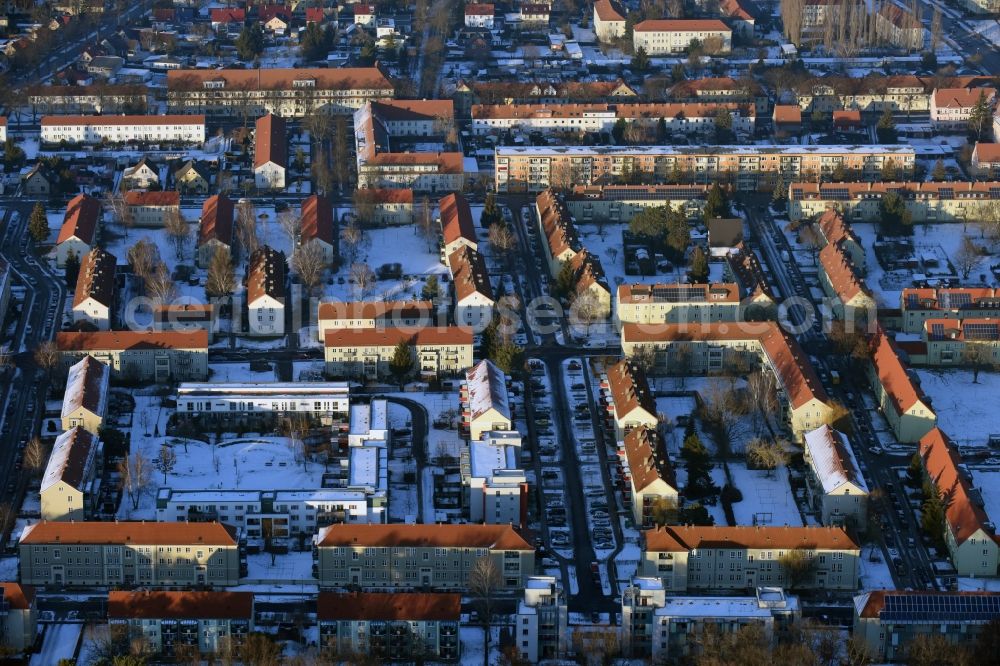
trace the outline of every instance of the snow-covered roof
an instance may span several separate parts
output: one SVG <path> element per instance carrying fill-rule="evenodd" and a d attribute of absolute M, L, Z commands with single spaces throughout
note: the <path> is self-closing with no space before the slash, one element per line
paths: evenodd
<path fill-rule="evenodd" d="M 508 377 L 488 359 L 480 362 L 466 373 L 466 378 L 468 394 L 468 401 L 472 421 L 493 409 L 505 418 L 510 419 L 510 412 L 506 382 Z"/>
<path fill-rule="evenodd" d="M 80 427 L 76 427 L 59 435 L 53 446 L 40 487 L 41 493 L 60 481 L 78 490 L 83 490 L 90 469 L 94 464 L 98 449 L 98 440 L 96 436 Z"/>
<path fill-rule="evenodd" d="M 667 597 L 665 605 L 654 612 L 658 615 L 673 617 L 702 618 L 759 618 L 764 619 L 770 617 L 775 608 L 785 611 L 793 611 L 798 608 L 798 598 L 793 596 L 784 596 L 784 604 L 779 605 L 763 604 L 756 596 L 734 597 Z"/>
<path fill-rule="evenodd" d="M 367 403 L 350 405 L 350 426 L 349 434 L 354 435 L 366 435 L 370 433 L 378 433 L 381 437 L 388 428 L 388 402 L 383 399 L 377 399 Z"/>
<path fill-rule="evenodd" d="M 67 417 L 81 407 L 102 418 L 105 412 L 108 393 L 109 378 L 110 374 L 107 366 L 88 355 L 69 368 L 61 413 L 62 417 Z"/>
<path fill-rule="evenodd" d="M 823 425 L 805 435 L 805 445 L 808 459 L 816 477 L 826 493 L 833 492 L 846 483 L 852 483 L 865 493 L 867 488 L 850 445 L 845 435 L 827 425 Z"/>
<path fill-rule="evenodd" d="M 179 385 L 177 391 L 178 397 L 189 395 L 227 397 L 233 395 L 262 396 L 274 397 L 312 395 L 331 395 L 342 396 L 349 393 L 349 382 L 278 382 L 266 383 L 246 382 L 224 383 L 198 382 L 184 382 Z"/>
<path fill-rule="evenodd" d="M 348 482 L 351 487 L 360 488 L 385 489 L 387 485 L 387 450 L 385 446 L 364 445 L 351 448 L 348 461 L 348 472 L 349 478 Z"/>

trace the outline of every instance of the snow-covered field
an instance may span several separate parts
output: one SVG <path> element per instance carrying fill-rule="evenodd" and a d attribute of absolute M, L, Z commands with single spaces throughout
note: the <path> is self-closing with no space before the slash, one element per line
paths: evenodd
<path fill-rule="evenodd" d="M 76 647 L 81 635 L 84 625 L 77 623 L 48 624 L 45 629 L 44 640 L 40 652 L 31 656 L 30 666 L 52 666 L 64 659 L 72 662 Z"/>
<path fill-rule="evenodd" d="M 973 383 L 971 371 L 960 369 L 937 370 L 921 368 L 916 370 L 923 390 L 931 399 L 933 408 L 938 417 L 938 426 L 959 445 L 984 446 L 989 435 L 1000 433 L 1000 413 L 998 413 L 996 400 L 983 398 L 1000 395 L 1000 372 L 980 372 L 978 383 Z"/>
<path fill-rule="evenodd" d="M 865 590 L 894 589 L 895 585 L 888 565 L 885 561 L 881 551 L 871 546 L 862 547 L 860 560 L 861 576 L 861 587 Z M 877 561 L 870 561 L 872 554 Z"/>
<path fill-rule="evenodd" d="M 735 485 L 743 493 L 743 500 L 732 505 L 737 525 L 745 525 L 802 526 L 803 522 L 789 484 L 787 467 L 781 467 L 771 472 L 760 470 L 750 470 L 742 463 L 730 463 L 729 467 Z"/>

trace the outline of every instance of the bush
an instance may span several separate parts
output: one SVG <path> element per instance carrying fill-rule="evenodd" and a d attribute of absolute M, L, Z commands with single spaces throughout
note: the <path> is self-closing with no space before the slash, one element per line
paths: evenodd
<path fill-rule="evenodd" d="M 742 492 L 736 487 L 727 483 L 723 488 L 721 494 L 721 498 L 724 503 L 728 503 L 730 504 L 740 502 L 743 500 Z"/>

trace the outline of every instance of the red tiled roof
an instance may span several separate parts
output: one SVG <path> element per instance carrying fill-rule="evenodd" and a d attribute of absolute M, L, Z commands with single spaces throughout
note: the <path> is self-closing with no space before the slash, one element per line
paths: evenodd
<path fill-rule="evenodd" d="M 465 16 L 493 16 L 495 12 L 495 6 L 491 3 L 470 3 L 465 5 Z"/>
<path fill-rule="evenodd" d="M 317 599 L 317 620 L 322 621 L 352 620 L 357 621 L 459 621 L 461 612 L 461 595 L 449 593 L 374 593 L 356 592 L 346 593 L 320 592 Z"/>
<path fill-rule="evenodd" d="M 452 152 L 423 152 L 401 153 L 384 152 L 377 154 L 367 162 L 374 166 L 419 166 L 432 165 L 438 168 L 439 173 L 452 174 L 463 173 L 464 166 L 462 153 Z"/>
<path fill-rule="evenodd" d="M 286 264 L 284 253 L 275 250 L 263 244 L 250 256 L 247 270 L 246 281 L 248 304 L 252 305 L 260 298 L 267 296 L 280 301 L 286 296 L 285 278 Z"/>
<path fill-rule="evenodd" d="M 623 359 L 607 370 L 609 387 L 615 411 L 619 418 L 624 417 L 640 407 L 653 417 L 657 415 L 655 400 L 643 370 L 628 359 Z"/>
<path fill-rule="evenodd" d="M 61 243 L 71 238 L 76 237 L 88 245 L 93 244 L 101 210 L 101 205 L 97 200 L 85 194 L 79 194 L 69 201 L 67 205 L 63 223 L 56 243 Z"/>
<path fill-rule="evenodd" d="M 243 8 L 216 8 L 211 10 L 210 16 L 213 23 L 226 23 L 241 22 L 245 21 L 246 13 Z"/>
<path fill-rule="evenodd" d="M 396 319 L 425 318 L 430 321 L 435 311 L 432 301 L 387 301 L 337 302 L 323 301 L 318 305 L 318 318 L 321 322 L 325 320 L 362 319 L 379 319 L 383 318 Z"/>
<path fill-rule="evenodd" d="M 980 163 L 991 163 L 1000 162 L 1000 144 L 996 143 L 987 143 L 977 142 L 974 149 L 973 154 L 976 160 Z"/>
<path fill-rule="evenodd" d="M 199 229 L 199 246 L 204 244 L 210 240 L 217 240 L 227 245 L 233 244 L 234 203 L 223 194 L 210 196 L 203 204 Z"/>
<path fill-rule="evenodd" d="M 392 327 L 369 329 L 338 329 L 327 331 L 325 338 L 325 346 L 334 348 L 355 347 L 390 347 L 405 341 L 414 346 L 441 346 L 471 345 L 473 341 L 472 331 L 468 327 L 450 326 L 424 326 L 415 332 L 407 328 Z"/>
<path fill-rule="evenodd" d="M 626 17 L 612 4 L 611 0 L 597 0 L 594 5 L 595 12 L 600 20 L 604 22 L 624 22 Z"/>
<path fill-rule="evenodd" d="M 271 162 L 283 168 L 287 168 L 287 133 L 285 121 L 279 116 L 269 113 L 257 120 L 254 139 L 254 169 Z"/>
<path fill-rule="evenodd" d="M 971 108 L 978 102 L 981 94 L 984 94 L 987 101 L 988 102 L 996 96 L 996 89 L 989 87 L 982 88 L 942 88 L 934 90 L 934 102 L 936 107 L 941 108 L 958 108 L 960 109 Z"/>
<path fill-rule="evenodd" d="M 647 551 L 668 552 L 688 551 L 700 548 L 728 548 L 780 549 L 788 550 L 801 548 L 823 550 L 859 550 L 859 545 L 840 527 L 756 526 L 736 526 L 732 527 L 718 526 L 666 526 L 643 531 Z"/>
<path fill-rule="evenodd" d="M 254 596 L 252 592 L 196 591 L 112 591 L 108 592 L 107 617 L 117 619 L 214 619 L 247 620 L 252 619 Z"/>
<path fill-rule="evenodd" d="M 13 610 L 28 610 L 34 602 L 36 593 L 34 587 L 20 584 L 16 582 L 0 582 L 0 589 L 2 589 L 4 602 Z"/>
<path fill-rule="evenodd" d="M 650 19 L 636 24 L 632 30 L 642 32 L 731 32 L 728 26 L 720 20 L 714 19 L 666 19 L 662 20 Z"/>
<path fill-rule="evenodd" d="M 464 245 L 447 257 L 456 294 L 456 298 L 459 302 L 469 296 L 477 293 L 481 294 L 492 301 L 494 297 L 486 266 L 485 260 L 480 253 L 468 246 Z"/>
<path fill-rule="evenodd" d="M 71 544 L 191 545 L 236 546 L 236 542 L 228 530 L 219 522 L 98 522 L 94 521 L 68 522 L 43 521 L 26 527 L 20 539 L 20 545 Z"/>
<path fill-rule="evenodd" d="M 40 126 L 84 126 L 113 125 L 117 126 L 132 125 L 205 125 L 205 115 L 102 115 L 98 116 L 90 115 L 51 115 L 41 117 Z"/>
<path fill-rule="evenodd" d="M 130 206 L 179 206 L 180 202 L 180 194 L 176 191 L 128 191 L 125 195 L 125 203 Z"/>
<path fill-rule="evenodd" d="M 227 87 L 254 90 L 292 90 L 294 80 L 314 80 L 316 90 L 375 90 L 392 93 L 394 87 L 391 81 L 378 67 L 362 68 L 283 68 L 196 70 L 171 70 L 167 72 L 167 86 L 169 91 L 200 89 L 205 81 L 224 81 Z"/>
<path fill-rule="evenodd" d="M 98 248 L 94 248 L 82 258 L 74 296 L 73 307 L 77 307 L 90 297 L 102 305 L 110 307 L 114 301 L 116 272 L 116 259 L 113 255 Z"/>
<path fill-rule="evenodd" d="M 642 426 L 631 429 L 624 437 L 624 448 L 633 486 L 640 492 L 655 482 L 661 480 L 676 490 L 676 483 L 673 466 L 668 458 L 665 445 L 657 430 L 646 426 Z"/>
<path fill-rule="evenodd" d="M 773 112 L 773 121 L 777 123 L 798 124 L 802 122 L 801 110 L 798 105 L 775 105 Z"/>
<path fill-rule="evenodd" d="M 335 524 L 320 530 L 318 537 L 318 547 L 417 547 L 488 548 L 492 550 L 510 550 L 535 551 L 533 547 L 511 525 L 441 524 Z"/>
<path fill-rule="evenodd" d="M 819 259 L 823 270 L 832 288 L 841 302 L 845 304 L 860 294 L 870 295 L 864 282 L 859 278 L 855 272 L 848 255 L 842 251 L 839 243 L 829 242 L 819 253 Z"/>
<path fill-rule="evenodd" d="M 331 202 L 325 197 L 313 194 L 302 201 L 300 214 L 301 218 L 301 243 L 317 238 L 331 246 L 335 246 L 335 235 L 333 209 Z"/>
<path fill-rule="evenodd" d="M 208 334 L 206 330 L 185 332 L 135 331 L 57 332 L 55 341 L 60 352 L 120 350 L 186 349 L 208 350 Z"/>
<path fill-rule="evenodd" d="M 739 286 L 734 283 L 690 284 L 658 284 L 626 283 L 618 286 L 617 293 L 618 303 L 649 303 L 654 302 L 654 290 L 677 291 L 682 290 L 686 293 L 698 292 L 698 296 L 690 298 L 692 302 L 707 303 L 736 303 L 740 302 Z"/>
<path fill-rule="evenodd" d="M 442 232 L 445 246 L 462 238 L 477 244 L 477 239 L 471 211 L 468 202 L 461 193 L 452 193 L 442 198 L 439 204 L 440 208 Z"/>
<path fill-rule="evenodd" d="M 305 9 L 305 17 L 307 22 L 312 23 L 321 23 L 325 20 L 326 16 L 322 7 L 310 7 Z"/>
<path fill-rule="evenodd" d="M 873 344 L 873 352 L 872 361 L 876 374 L 898 413 L 903 414 L 918 402 L 924 400 L 924 396 L 911 380 L 907 371 L 907 367 L 900 358 L 893 343 L 879 325 Z"/>

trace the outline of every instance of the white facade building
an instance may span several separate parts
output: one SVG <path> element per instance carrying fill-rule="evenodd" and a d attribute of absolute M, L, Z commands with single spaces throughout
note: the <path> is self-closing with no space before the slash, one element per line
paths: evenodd
<path fill-rule="evenodd" d="M 521 449 L 521 435 L 515 431 L 492 431 L 483 433 L 482 439 L 471 442 L 461 453 L 461 474 L 470 521 L 478 523 L 523 525 L 526 521 L 527 501 L 527 482 L 525 474 L 519 465 Z"/>
<path fill-rule="evenodd" d="M 319 416 L 346 415 L 349 410 L 349 384 L 345 382 L 299 382 L 258 384 L 248 383 L 210 383 L 188 382 L 179 384 L 177 391 L 177 414 L 238 414 L 295 412 Z"/>
<path fill-rule="evenodd" d="M 868 496 L 868 490 L 851 446 L 844 434 L 825 425 L 805 434 L 803 458 L 810 471 L 810 478 L 807 486 L 816 509 L 820 510 L 822 525 L 845 525 L 849 523 L 855 528 L 863 530 L 866 524 Z"/>
<path fill-rule="evenodd" d="M 206 138 L 205 115 L 127 116 L 85 116 L 62 115 L 41 117 L 41 139 L 43 143 L 59 143 L 63 141 L 72 144 L 122 143 L 137 142 L 143 143 L 170 142 L 198 145 L 203 144 Z"/>
<path fill-rule="evenodd" d="M 692 42 L 696 40 L 704 45 L 707 40 L 715 41 L 718 48 L 718 53 L 728 53 L 731 49 L 732 31 L 723 21 L 715 19 L 678 19 L 674 20 L 644 20 L 633 27 L 633 46 L 636 51 L 642 47 L 650 57 L 682 52 L 689 48 Z"/>
<path fill-rule="evenodd" d="M 532 576 L 527 579 L 524 589 L 524 597 L 518 606 L 515 628 L 516 647 L 522 658 L 532 663 L 545 659 L 559 659 L 565 655 L 568 643 L 568 610 L 565 596 L 554 576 Z"/>

